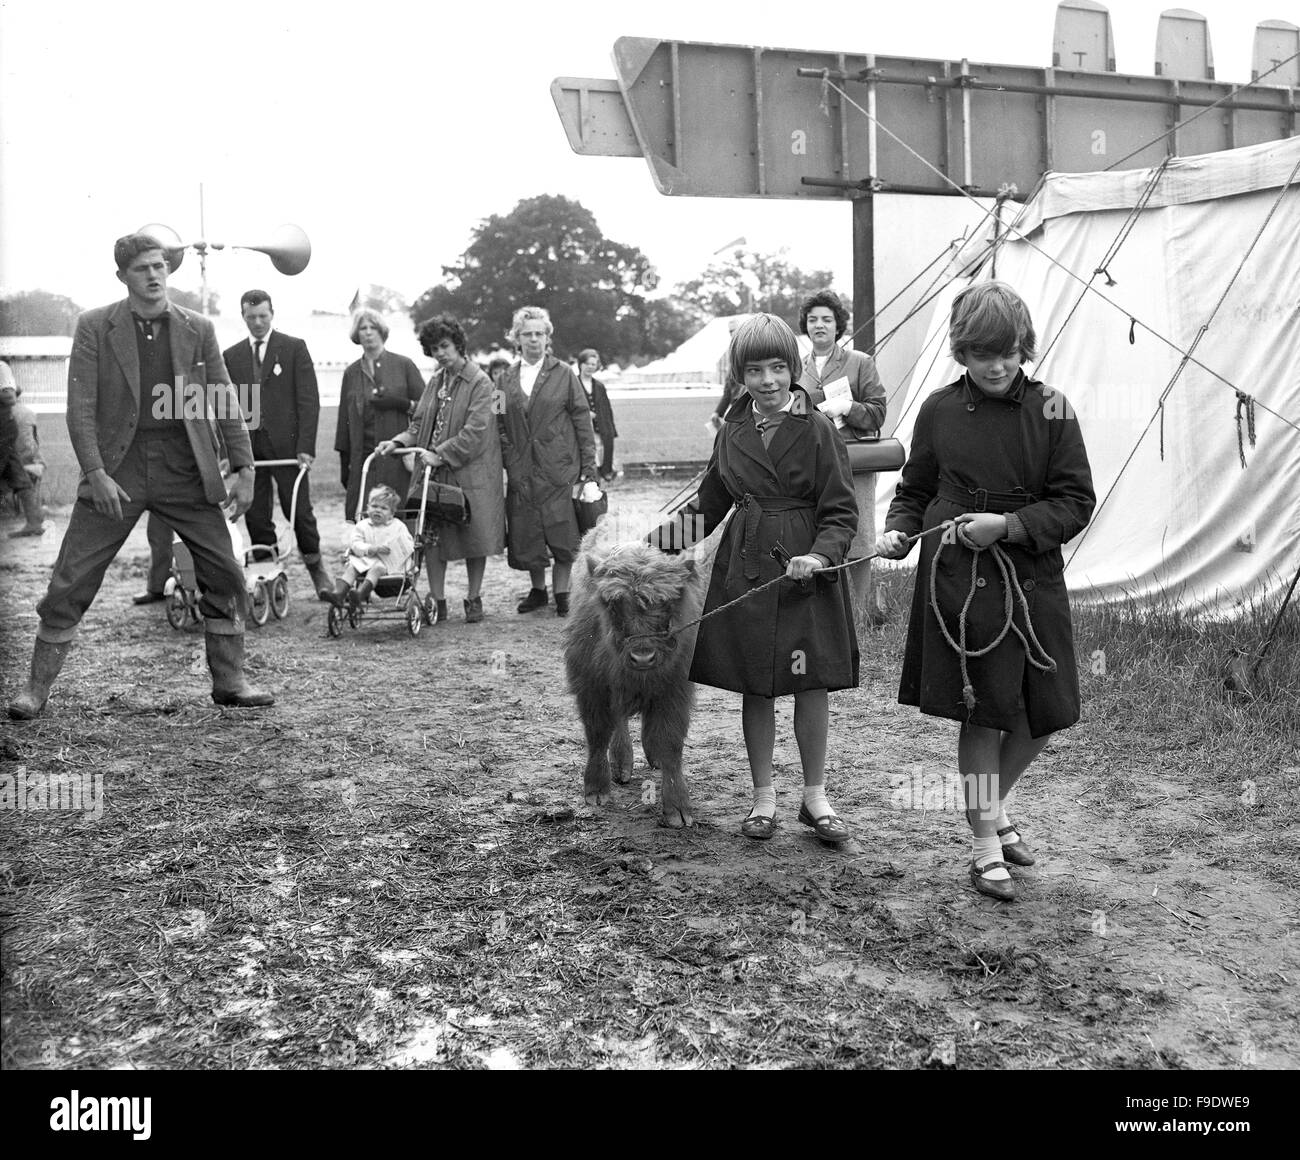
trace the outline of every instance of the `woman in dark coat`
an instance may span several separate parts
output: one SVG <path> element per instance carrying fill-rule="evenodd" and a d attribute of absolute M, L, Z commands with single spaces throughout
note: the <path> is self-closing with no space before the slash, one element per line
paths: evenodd
<path fill-rule="evenodd" d="M 800 364 L 796 339 L 787 324 L 771 315 L 759 314 L 737 329 L 732 342 L 732 375 L 746 390 L 727 411 L 697 498 L 683 513 L 690 536 L 665 543 L 673 525 L 660 530 L 661 547 L 698 542 L 735 509 L 715 554 L 704 610 L 705 614 L 784 574 L 799 583 L 779 583 L 700 624 L 690 675 L 692 681 L 742 693 L 743 730 L 755 790 L 754 807 L 740 828 L 748 838 L 771 838 L 776 808 L 772 768 L 775 722 L 773 697 L 795 695 L 794 728 L 802 762 L 805 788 L 799 819 L 828 841 L 845 841 L 850 831 L 827 802 L 824 784 L 829 691 L 857 686 L 859 657 L 848 588 L 840 573 L 819 571 L 842 563 L 856 530 L 857 514 L 846 450 L 832 422 L 810 405 L 807 394 L 791 384 Z M 778 546 L 786 554 L 780 563 L 770 553 Z"/>
<path fill-rule="evenodd" d="M 929 395 L 918 412 L 911 449 L 877 549 L 880 555 L 900 559 L 910 550 L 907 538 L 954 520 L 955 544 L 923 537 L 899 694 L 900 703 L 919 706 L 924 713 L 961 721 L 957 758 L 976 846 L 969 873 L 976 890 L 1007 901 L 1015 897 L 1006 862 L 1029 866 L 1035 861 L 1006 814 L 1006 796 L 1055 732 L 1079 720 L 1080 697 L 1061 547 L 1088 524 L 1095 502 L 1088 459 L 1077 420 L 1063 395 L 1025 376 L 1020 365 L 1034 357 L 1036 341 L 1028 309 L 1008 285 L 992 281 L 968 288 L 954 299 L 950 325 L 950 351 L 967 372 L 960 380 Z M 961 615 L 967 601 L 965 661 L 945 638 L 939 615 L 954 641 L 961 642 Z M 1007 593 L 998 553 L 1013 566 L 1018 592 Z M 1012 598 L 1014 632 L 1005 630 L 1007 596 Z M 991 645 L 1005 631 L 1002 640 L 983 656 L 971 655 Z"/>
<path fill-rule="evenodd" d="M 440 367 L 425 390 L 406 431 L 376 448 L 381 454 L 390 455 L 405 447 L 418 448 L 409 497 L 418 503 L 423 487 L 424 466 L 449 469 L 449 481 L 464 490 L 470 506 L 470 523 L 463 525 L 440 525 L 436 541 L 426 552 L 426 565 L 438 623 L 447 619 L 445 583 L 447 561 L 466 561 L 467 587 L 464 610 L 466 622 L 477 623 L 483 619 L 481 591 L 487 557 L 504 551 L 505 511 L 500 439 L 492 404 L 493 386 L 486 373 L 468 359 L 465 333 L 456 319 L 443 315 L 424 322 L 418 336 L 425 354 L 436 358 Z"/>
<path fill-rule="evenodd" d="M 568 616 L 571 568 L 581 539 L 573 504 L 574 487 L 596 478 L 594 433 L 586 397 L 575 372 L 548 352 L 553 329 L 547 310 L 529 305 L 514 312 L 511 336 L 521 352 L 521 361 L 505 371 L 498 385 L 503 456 L 508 479 L 507 495 L 508 565 L 529 572 L 532 588 L 516 609 L 524 614 L 547 606 L 546 567 L 554 559 L 553 576 L 557 616 Z"/>
<path fill-rule="evenodd" d="M 612 408 L 605 385 L 593 376 L 601 367 L 600 356 L 596 350 L 589 348 L 580 352 L 578 359 L 579 377 L 591 409 L 594 432 L 601 445 L 601 458 L 598 470 L 601 480 L 606 482 L 615 478 L 614 463 L 614 445 L 617 434 Z"/>
<path fill-rule="evenodd" d="M 363 347 L 363 357 L 345 369 L 341 387 L 335 444 L 341 459 L 341 482 L 346 490 L 345 519 L 353 522 L 365 498 L 359 495 L 363 462 L 379 443 L 388 440 L 406 430 L 424 388 L 422 376 L 412 359 L 385 350 L 390 329 L 380 313 L 366 308 L 353 313 L 350 340 Z M 402 459 L 381 458 L 372 463 L 367 487 L 385 483 L 404 496 L 409 486 L 410 472 Z"/>

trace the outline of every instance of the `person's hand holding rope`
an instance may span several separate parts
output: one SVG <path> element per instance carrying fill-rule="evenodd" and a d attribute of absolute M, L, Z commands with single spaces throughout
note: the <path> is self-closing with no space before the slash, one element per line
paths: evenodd
<path fill-rule="evenodd" d="M 1007 537 L 1007 522 L 1004 515 L 990 512 L 965 513 L 956 517 L 954 521 L 957 541 L 973 551 L 983 549 Z"/>

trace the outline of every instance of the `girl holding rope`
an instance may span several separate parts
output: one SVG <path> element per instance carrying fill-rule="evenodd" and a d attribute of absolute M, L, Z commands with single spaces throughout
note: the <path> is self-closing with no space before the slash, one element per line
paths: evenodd
<path fill-rule="evenodd" d="M 773 837 L 777 802 L 773 781 L 776 696 L 794 695 L 794 728 L 805 784 L 799 819 L 827 843 L 844 842 L 851 834 L 825 797 L 825 770 L 828 724 L 828 691 L 857 686 L 859 657 L 848 586 L 839 572 L 820 571 L 841 564 L 854 537 L 858 517 L 847 453 L 834 425 L 793 382 L 801 366 L 796 336 L 784 322 L 770 314 L 757 314 L 736 330 L 729 349 L 731 375 L 745 390 L 727 409 L 697 499 L 649 538 L 666 551 L 699 543 L 735 509 L 715 556 L 690 673 L 693 682 L 742 693 L 742 726 L 754 789 L 753 808 L 741 825 L 743 835 L 760 841 Z M 752 592 L 753 596 L 722 612 L 722 606 Z"/>
<path fill-rule="evenodd" d="M 1024 375 L 1020 365 L 1035 357 L 1036 339 L 1028 308 L 1006 283 L 986 282 L 963 290 L 952 304 L 949 341 L 953 358 L 967 370 L 960 380 L 929 395 L 917 414 L 910 454 L 875 552 L 895 560 L 908 555 L 910 537 L 951 522 L 943 537 L 923 537 L 898 701 L 959 722 L 958 762 L 974 844 L 969 874 L 976 891 L 1007 902 L 1016 896 L 1008 865 L 1031 866 L 1035 859 L 1006 812 L 1007 798 L 1017 781 L 1057 731 L 1079 720 L 1080 697 L 1061 546 L 1085 528 L 1095 503 L 1089 464 L 1078 422 L 1062 394 Z"/>

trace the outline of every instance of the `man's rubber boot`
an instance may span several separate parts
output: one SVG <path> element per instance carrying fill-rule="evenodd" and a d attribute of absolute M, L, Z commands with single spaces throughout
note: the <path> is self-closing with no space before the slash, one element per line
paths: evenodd
<path fill-rule="evenodd" d="M 321 555 L 319 553 L 312 555 L 302 555 L 302 561 L 308 572 L 313 586 L 322 602 L 332 602 L 334 597 L 334 584 L 329 573 L 323 565 Z"/>
<path fill-rule="evenodd" d="M 28 681 L 24 689 L 7 708 L 9 717 L 16 720 L 32 720 L 40 715 L 47 701 L 51 687 L 61 670 L 71 646 L 71 641 L 54 643 L 37 638 L 35 642 Z"/>
<path fill-rule="evenodd" d="M 266 707 L 274 704 L 274 696 L 249 685 L 244 677 L 244 634 L 224 635 L 207 632 L 205 636 L 207 660 L 213 678 L 212 699 L 217 705 L 236 707 Z"/>

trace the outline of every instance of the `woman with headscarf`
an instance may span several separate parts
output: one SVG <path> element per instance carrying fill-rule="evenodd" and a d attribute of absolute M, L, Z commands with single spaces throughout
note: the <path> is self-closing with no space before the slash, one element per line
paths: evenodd
<path fill-rule="evenodd" d="M 362 464 L 378 444 L 406 430 L 424 389 L 421 373 L 412 359 L 385 350 L 390 328 L 381 315 L 372 309 L 362 309 L 353 313 L 350 340 L 363 348 L 362 357 L 345 369 L 341 387 L 335 445 L 341 459 L 341 481 L 345 489 L 345 520 L 354 521 L 359 508 L 364 508 L 365 497 L 360 495 Z M 403 459 L 386 457 L 375 460 L 367 480 L 368 487 L 383 483 L 405 496 L 411 475 Z"/>

